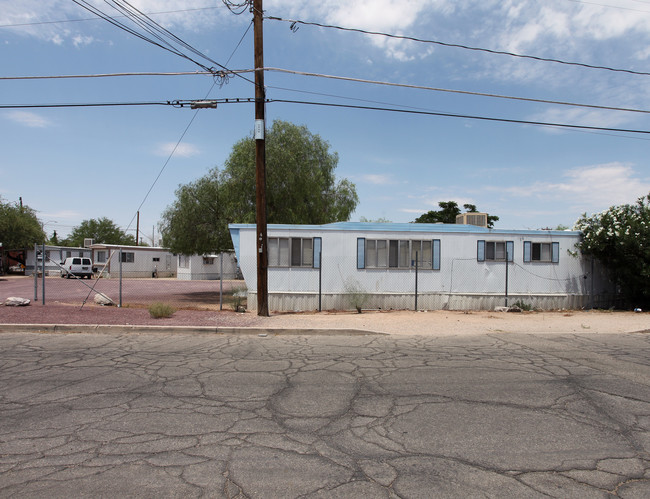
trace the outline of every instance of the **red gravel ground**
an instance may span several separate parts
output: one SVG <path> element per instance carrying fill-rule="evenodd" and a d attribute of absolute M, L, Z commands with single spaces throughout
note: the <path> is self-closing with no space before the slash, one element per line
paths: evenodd
<path fill-rule="evenodd" d="M 178 310 L 169 318 L 152 319 L 147 308 L 107 307 L 87 303 L 82 309 L 79 305 L 65 305 L 53 304 L 44 306 L 32 304 L 22 307 L 0 306 L 0 324 L 95 324 L 118 325 L 195 326 L 236 327 L 254 326 L 260 321 L 254 313 L 236 313 L 230 310 L 217 311 L 195 310 Z"/>

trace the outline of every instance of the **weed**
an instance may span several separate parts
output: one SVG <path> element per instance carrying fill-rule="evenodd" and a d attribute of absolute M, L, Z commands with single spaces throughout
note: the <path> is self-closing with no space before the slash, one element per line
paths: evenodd
<path fill-rule="evenodd" d="M 154 302 L 156 303 L 151 304 L 148 309 L 151 317 L 156 318 L 169 318 L 175 313 L 176 309 L 170 305 L 159 302 Z"/>
<path fill-rule="evenodd" d="M 534 308 L 532 306 L 520 300 L 513 304 L 513 306 L 517 307 L 523 311 L 530 311 Z"/>

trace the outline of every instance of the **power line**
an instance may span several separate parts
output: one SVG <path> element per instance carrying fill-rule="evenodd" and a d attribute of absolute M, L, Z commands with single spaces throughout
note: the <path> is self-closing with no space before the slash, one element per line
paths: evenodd
<path fill-rule="evenodd" d="M 164 163 L 158 174 L 152 183 L 149 189 L 145 195 L 136 212 L 129 223 L 128 227 L 130 227 L 140 210 L 148 198 L 154 187 L 160 178 L 191 126 L 198 115 L 200 109 L 196 109 L 196 110 Z M 250 29 L 253 23 L 250 23 L 232 52 L 226 63 L 226 66 L 228 64 L 240 46 L 244 38 Z M 203 99 L 207 99 L 217 83 L 213 81 L 213 83 Z M 228 102 L 228 99 L 218 99 L 224 102 Z M 249 98 L 244 101 L 250 102 L 254 100 Z M 238 98 L 235 102 L 239 102 Z"/>
<path fill-rule="evenodd" d="M 33 104 L 0 104 L 0 109 L 20 109 L 43 108 L 73 108 L 96 107 L 145 106 L 152 106 L 156 105 L 165 106 L 169 106 L 179 108 L 191 107 L 191 104 L 197 102 L 197 99 L 178 99 L 180 100 L 156 101 L 124 102 L 77 103 L 55 103 Z M 218 104 L 253 103 L 255 98 L 221 98 L 212 100 Z"/>
<path fill-rule="evenodd" d="M 453 93 L 503 99 L 523 101 L 566 106 L 581 107 L 606 110 L 631 112 L 640 113 L 646 113 L 650 114 L 650 110 L 586 104 L 531 98 L 520 97 L 478 92 L 423 86 L 364 79 L 323 74 L 268 67 L 263 70 L 270 71 L 332 79 L 354 82 L 407 88 L 432 91 Z"/>
<path fill-rule="evenodd" d="M 70 19 L 64 20 L 42 21 L 8 24 L 0 24 L 0 28 L 11 27 L 20 27 L 41 25 L 66 23 L 77 22 L 95 21 L 100 20 L 96 17 L 91 18 Z M 159 15 L 189 12 L 211 10 L 223 8 L 218 6 L 211 6 L 213 7 L 191 8 L 166 11 L 150 12 L 146 15 Z M 116 17 L 127 17 L 125 16 L 113 16 Z"/>
<path fill-rule="evenodd" d="M 527 55 L 460 44 L 445 42 L 437 40 L 424 39 L 410 36 L 397 35 L 388 33 L 367 30 L 356 28 L 351 28 L 335 25 L 282 18 L 273 16 L 265 16 L 265 19 L 291 23 L 293 27 L 297 24 L 321 27 L 372 35 L 382 36 L 396 39 L 400 39 L 412 41 L 420 43 L 426 43 L 449 47 L 482 52 L 498 55 L 505 55 L 513 57 L 560 64 L 595 69 L 639 75 L 650 76 L 650 72 L 644 72 L 627 69 L 616 68 L 607 66 L 594 65 L 551 58 L 546 58 L 538 56 Z"/>
<path fill-rule="evenodd" d="M 618 6 L 598 3 L 589 1 L 581 0 L 567 0 L 574 3 L 576 3 L 597 6 L 616 9 L 632 11 L 646 13 L 650 13 L 648 10 L 636 9 L 628 7 Z M 643 4 L 648 5 L 647 3 L 643 2 L 638 2 Z"/>
<path fill-rule="evenodd" d="M 71 75 L 41 75 L 19 76 L 0 76 L 0 80 L 30 80 L 53 79 L 96 78 L 115 77 L 132 76 L 174 76 L 197 75 L 214 75 L 214 71 L 187 71 L 183 72 L 132 72 L 110 73 L 91 74 Z M 234 74 L 236 71 L 228 71 L 228 74 Z"/>
<path fill-rule="evenodd" d="M 318 106 L 369 110 L 424 115 L 468 119 L 497 122 L 532 125 L 563 128 L 604 131 L 627 133 L 650 134 L 650 130 L 627 129 L 558 123 L 501 118 L 471 115 L 415 110 L 409 109 L 387 108 L 346 104 L 341 104 L 318 102 L 303 101 L 276 99 L 267 99 L 267 102 L 289 103 Z"/>

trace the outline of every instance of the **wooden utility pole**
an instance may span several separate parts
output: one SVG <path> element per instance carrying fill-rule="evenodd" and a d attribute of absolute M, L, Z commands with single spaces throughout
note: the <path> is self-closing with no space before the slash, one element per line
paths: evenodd
<path fill-rule="evenodd" d="M 254 44 L 255 82 L 255 126 L 254 130 L 256 151 L 256 213 L 257 235 L 257 307 L 259 316 L 269 316 L 268 301 L 268 262 L 266 196 L 266 170 L 265 147 L 265 100 L 263 50 L 263 13 L 262 0 L 253 0 Z"/>

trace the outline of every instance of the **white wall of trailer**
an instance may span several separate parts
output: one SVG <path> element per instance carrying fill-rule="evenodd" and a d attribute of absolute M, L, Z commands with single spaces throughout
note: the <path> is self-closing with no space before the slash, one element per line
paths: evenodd
<path fill-rule="evenodd" d="M 361 293 L 365 299 L 363 308 L 400 309 L 413 309 L 415 305 L 416 269 L 408 264 L 403 268 L 373 268 L 365 263 L 365 245 L 367 241 L 409 241 L 404 246 L 415 245 L 414 241 L 438 241 L 437 265 L 417 269 L 417 301 L 419 310 L 436 309 L 469 310 L 489 309 L 506 304 L 506 282 L 508 305 L 521 301 L 539 309 L 579 308 L 594 305 L 603 306 L 613 290 L 598 264 L 583 256 L 575 249 L 581 234 L 571 231 L 527 231 L 487 229 L 473 226 L 448 224 L 402 224 L 339 223 L 319 226 L 268 225 L 268 238 L 293 238 L 314 239 L 314 246 L 322 248 L 322 260 L 319 270 L 316 255 L 311 266 L 268 266 L 270 310 L 313 310 L 318 308 L 319 297 L 322 309 L 351 309 L 356 294 Z M 233 224 L 231 230 L 241 270 L 249 292 L 249 308 L 254 309 L 256 301 L 257 271 L 256 226 Z M 506 243 L 512 255 L 511 261 L 480 259 L 478 254 L 487 247 L 505 247 Z M 554 253 L 552 261 L 540 261 L 540 248 Z M 537 253 L 537 261 L 530 257 L 533 246 Z M 550 254 L 541 257 L 550 260 Z"/>
<path fill-rule="evenodd" d="M 61 271 L 61 265 L 67 257 L 86 257 L 91 258 L 92 251 L 88 248 L 70 247 L 47 245 L 45 247 L 45 275 L 60 275 Z M 43 266 L 42 255 L 42 246 L 39 244 L 37 252 L 33 248 L 26 251 L 25 275 L 32 275 L 34 270 L 35 254 L 39 275 L 42 271 Z"/>
<path fill-rule="evenodd" d="M 104 270 L 101 276 L 109 278 L 118 278 L 120 274 L 120 248 L 122 251 L 122 278 L 150 278 L 154 277 L 165 278 L 176 277 L 176 256 L 164 248 L 135 246 L 101 245 L 92 245 L 94 266 L 100 271 Z"/>
<path fill-rule="evenodd" d="M 221 278 L 226 279 L 236 279 L 238 276 L 238 269 L 236 257 L 234 252 L 223 252 L 223 253 L 204 255 L 193 255 L 189 256 L 181 255 L 177 255 L 177 278 L 181 280 L 216 280 Z"/>

